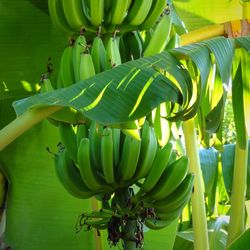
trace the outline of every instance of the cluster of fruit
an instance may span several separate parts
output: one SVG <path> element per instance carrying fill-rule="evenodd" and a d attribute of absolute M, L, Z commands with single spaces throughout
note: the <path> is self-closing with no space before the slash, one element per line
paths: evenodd
<path fill-rule="evenodd" d="M 79 33 L 83 30 L 90 34 L 95 32 L 100 29 L 103 34 L 108 33 L 112 33 L 116 30 L 122 30 L 123 32 L 127 32 L 131 30 L 146 30 L 153 26 L 164 9 L 166 4 L 166 0 L 123 0 L 78 0 L 74 1 L 64 0 L 49 0 L 49 9 L 52 21 L 62 31 L 70 34 L 75 33 Z"/>
<path fill-rule="evenodd" d="M 140 212 L 149 209 L 154 210 L 154 215 L 145 216 L 145 222 L 147 226 L 154 229 L 164 227 L 179 216 L 183 208 L 189 200 L 192 192 L 193 182 L 193 175 L 188 172 L 188 157 L 182 156 L 177 159 L 171 143 L 166 144 L 163 148 L 159 146 L 154 130 L 146 120 L 143 126 L 140 141 L 128 135 L 123 134 L 120 129 L 105 127 L 92 121 L 89 128 L 85 124 L 78 125 L 75 132 L 72 125 L 65 123 L 60 123 L 60 129 L 63 145 L 55 158 L 55 164 L 57 173 L 60 180 L 69 193 L 79 198 L 89 198 L 94 196 L 108 203 L 112 203 L 115 201 L 114 197 L 122 190 L 132 187 L 133 193 L 129 199 L 129 211 L 133 210 L 133 214 L 140 214 Z M 102 218 L 103 211 L 95 212 L 94 214 Z M 116 213 L 120 216 L 127 214 L 128 211 Z M 121 209 L 121 211 L 127 210 L 127 205 Z M 99 227 L 98 221 L 95 221 L 95 226 Z M 112 209 L 110 208 L 110 218 Z M 104 212 L 106 220 L 107 215 Z"/>
<path fill-rule="evenodd" d="M 134 221 L 142 226 L 134 226 L 139 230 L 135 233 L 136 241 L 141 242 L 144 225 L 152 229 L 161 229 L 179 217 L 182 210 L 190 199 L 193 186 L 193 175 L 188 172 L 188 160 L 186 156 L 177 157 L 169 140 L 168 136 L 163 137 L 164 129 L 169 130 L 168 122 L 163 117 L 167 109 L 167 104 L 163 103 L 147 118 L 142 119 L 140 126 L 136 125 L 133 132 L 99 124 L 95 121 L 63 122 L 63 117 L 56 123 L 59 125 L 62 142 L 59 147 L 59 151 L 55 156 L 56 172 L 62 184 L 71 195 L 83 199 L 94 197 L 102 201 L 102 210 L 83 214 L 79 223 L 80 227 L 85 226 L 89 228 L 108 229 L 108 237 L 115 244 L 123 234 L 124 226 Z M 56 88 L 64 88 L 128 61 L 158 53 L 174 45 L 177 37 L 172 32 L 172 22 L 165 0 L 71 0 L 48 0 L 50 14 L 53 22 L 61 31 L 71 35 L 68 46 L 64 49 L 61 59 Z M 50 80 L 45 77 L 40 91 L 45 92 L 53 90 Z M 61 115 L 66 115 L 66 108 Z"/>

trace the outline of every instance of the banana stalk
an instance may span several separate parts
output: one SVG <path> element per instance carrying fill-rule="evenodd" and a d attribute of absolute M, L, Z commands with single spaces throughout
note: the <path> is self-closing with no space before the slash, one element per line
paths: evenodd
<path fill-rule="evenodd" d="M 196 134 L 194 118 L 183 122 L 183 131 L 185 139 L 186 153 L 190 160 L 190 172 L 193 172 L 195 176 L 194 181 L 194 191 L 191 198 L 192 204 L 192 216 L 194 235 L 194 249 L 197 250 L 201 249 L 205 250 L 209 250 L 209 245 L 207 225 L 206 216 L 205 204 L 204 195 L 204 190 L 202 174 L 201 170 L 199 157 L 197 143 L 197 138 Z"/>
<path fill-rule="evenodd" d="M 247 172 L 248 152 L 248 148 L 247 135 L 246 138 L 246 144 L 244 149 L 240 148 L 237 138 L 236 141 L 235 155 L 234 166 L 234 170 L 232 190 L 231 200 L 230 221 L 228 229 L 228 235 L 227 244 L 229 245 L 236 238 L 240 235 L 245 231 L 245 198 L 247 178 Z"/>
<path fill-rule="evenodd" d="M 58 106 L 51 106 L 51 107 L 36 109 L 26 111 L 25 113 L 18 117 L 1 130 L 0 131 L 0 151 L 2 150 L 13 141 L 25 132 L 41 121 L 54 113 L 59 110 L 63 108 L 64 107 Z"/>

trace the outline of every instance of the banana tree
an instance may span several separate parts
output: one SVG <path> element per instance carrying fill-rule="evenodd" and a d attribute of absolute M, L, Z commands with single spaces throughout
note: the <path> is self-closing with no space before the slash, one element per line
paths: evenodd
<path fill-rule="evenodd" d="M 63 107 L 71 106 L 78 110 L 82 110 L 92 101 L 96 99 L 96 94 L 102 92 L 103 88 L 103 84 L 109 83 L 111 78 L 115 81 L 107 87 L 101 100 L 94 108 L 84 112 L 88 118 L 99 121 L 105 124 L 113 124 L 133 120 L 147 115 L 150 111 L 161 103 L 167 101 L 174 103 L 179 107 L 178 113 L 169 117 L 171 121 L 180 120 L 187 120 L 195 116 L 198 110 L 202 98 L 197 98 L 205 95 L 204 93 L 208 85 L 207 80 L 212 63 L 216 62 L 219 72 L 217 72 L 223 83 L 227 83 L 230 76 L 232 76 L 235 82 L 247 83 L 247 75 L 245 70 L 247 59 L 245 52 L 241 53 L 245 56 L 239 56 L 234 65 L 234 70 L 232 74 L 230 70 L 233 58 L 234 58 L 234 49 L 239 46 L 248 51 L 249 49 L 249 42 L 248 38 L 242 39 L 229 40 L 222 38 L 211 41 L 185 47 L 171 51 L 171 54 L 165 53 L 153 56 L 147 59 L 140 59 L 120 66 L 110 71 L 103 73 L 67 89 L 59 90 L 49 94 L 44 94 L 16 102 L 14 106 L 19 118 L 1 131 L 1 148 L 3 148 L 10 142 L 37 123 L 50 115 L 54 112 Z M 46 240 L 38 240 L 40 228 L 34 224 L 35 218 L 39 217 L 39 211 L 41 211 L 41 217 L 45 215 L 51 199 L 38 200 L 36 204 L 44 203 L 44 209 L 38 208 L 35 209 L 32 203 L 27 205 L 27 200 L 24 199 L 24 204 L 21 203 L 23 208 L 26 207 L 34 220 L 31 225 L 27 220 L 27 211 L 20 209 L 15 205 L 17 201 L 23 195 L 17 191 L 27 192 L 30 188 L 24 179 L 27 178 L 24 167 L 29 161 L 23 159 L 24 157 L 23 152 L 20 153 L 20 158 L 8 159 L 14 150 L 16 156 L 18 153 L 19 143 L 27 147 L 27 157 L 29 157 L 29 153 L 32 148 L 38 148 L 38 159 L 41 156 L 39 151 L 48 147 L 53 150 L 54 145 L 58 142 L 59 138 L 53 135 L 58 131 L 46 123 L 43 124 L 30 131 L 25 142 L 25 135 L 13 144 L 6 148 L 1 155 L 4 167 L 4 171 L 9 179 L 9 194 L 7 197 L 7 223 L 6 228 L 7 240 L 14 248 L 27 249 L 41 249 L 45 247 L 47 239 L 56 242 L 53 236 L 57 230 L 61 229 L 58 225 L 55 219 L 54 225 L 50 227 L 51 231 L 50 235 L 45 236 Z M 80 213 L 79 211 L 82 207 L 80 202 L 67 196 L 56 182 L 51 188 L 58 190 L 52 197 L 57 197 L 59 204 L 64 203 L 62 212 L 61 204 L 56 208 L 50 207 L 51 214 L 50 217 L 57 218 L 62 223 L 69 224 L 73 221 L 72 217 Z M 130 94 L 132 103 L 127 102 L 127 96 L 122 93 L 118 93 L 121 98 L 123 97 L 121 107 L 124 113 L 111 113 L 106 111 L 111 109 L 109 93 L 114 91 L 124 77 L 133 69 L 140 70 L 140 84 L 138 87 L 138 81 L 132 81 L 128 90 Z M 209 118 L 217 117 L 223 113 L 224 99 L 224 92 L 222 88 L 222 94 L 212 106 L 207 108 L 211 112 Z M 91 237 L 82 234 L 76 238 L 72 231 L 68 232 L 69 228 L 65 228 L 63 235 L 68 235 L 68 244 L 72 246 L 73 240 L 76 250 L 83 240 L 83 236 L 90 240 L 89 244 L 93 244 L 90 238 L 96 236 L 90 233 Z M 246 144 L 247 133 L 243 133 L 244 127 L 243 123 L 239 121 L 237 135 L 237 141 L 244 150 L 243 155 L 247 151 Z M 46 171 L 46 177 L 52 179 L 56 176 L 51 176 L 51 171 L 43 169 L 50 157 L 44 149 L 42 158 L 45 160 L 40 162 L 38 168 L 42 170 L 39 175 Z M 134 109 L 137 97 L 144 88 L 144 86 L 153 75 L 155 77 L 138 105 Z M 162 70 L 171 73 L 180 85 L 179 89 L 173 88 L 173 82 L 160 73 Z M 11 101 L 19 98 L 11 97 L 12 93 L 8 97 L 9 87 L 5 80 L 3 89 L 4 93 L 8 93 L 2 96 L 4 101 L 11 99 Z M 176 1 L 177 10 L 182 11 L 197 3 L 190 2 L 189 7 L 182 3 Z M 184 133 L 186 134 L 185 130 L 191 129 L 190 133 L 194 133 L 193 121 L 184 122 Z M 17 223 L 26 225 L 26 228 L 21 235 L 13 229 L 17 227 Z M 196 172 L 200 178 L 197 187 L 201 196 L 203 193 L 201 187 L 202 180 L 198 165 Z M 29 138 L 41 134 L 42 140 L 34 141 L 34 145 L 29 143 Z M 72 103 L 70 100 L 78 95 L 80 90 L 86 88 L 83 96 Z M 37 169 L 31 169 L 29 180 L 37 176 Z M 42 192 L 44 187 L 39 185 L 40 181 L 35 178 L 35 187 Z M 183 64 L 183 59 L 190 58 L 193 62 L 193 66 Z M 23 86 L 32 90 L 36 85 L 30 85 L 26 82 L 23 82 Z M 182 44 L 188 44 L 189 35 L 184 35 Z M 240 232 L 233 232 L 231 237 L 233 238 L 242 232 L 242 221 L 240 227 Z M 5 112 L 11 108 L 9 104 L 0 108 Z M 172 229 L 176 228 L 176 224 L 166 230 L 165 234 L 169 234 Z M 88 91 L 88 86 L 92 85 L 96 83 L 94 91 Z M 233 88 L 235 93 L 242 93 L 243 85 L 239 89 Z M 35 236 L 30 239 L 31 231 L 36 227 Z M 211 119 L 212 126 L 218 126 L 218 121 Z M 6 125 L 13 117 L 13 113 L 9 112 L 11 116 L 2 126 Z M 2 9 L 7 8 L 8 4 L 2 0 Z M 221 26 L 215 31 L 220 30 L 214 35 L 222 35 Z M 48 21 L 48 17 L 40 10 L 44 19 Z M 244 91 L 245 101 L 247 103 L 247 91 Z M 205 226 L 200 230 L 207 234 Z M 233 6 L 236 2 L 231 1 L 228 5 Z M 197 214 L 194 207 L 193 214 L 193 218 Z M 55 107 L 54 105 L 55 97 L 58 101 Z M 242 173 L 242 179 L 246 177 L 246 173 Z M 204 204 L 197 205 L 198 209 L 205 205 Z M 65 214 L 59 218 L 58 212 Z M 221 23 L 227 20 L 216 19 Z M 209 114 L 200 112 L 199 116 Z M 199 239 L 200 232 L 194 237 Z M 211 128 L 212 133 L 218 129 Z M 198 244 L 197 249 L 202 243 L 195 241 Z M 241 116 L 239 120 L 240 121 L 246 116 Z M 18 174 L 24 174 L 22 179 Z M 195 87 L 198 94 L 194 94 Z M 205 240 L 205 249 L 208 245 Z M 238 95 L 232 99 L 237 100 Z M 241 109 L 243 109 L 244 104 L 241 104 Z M 150 248 L 145 242 L 145 247 Z M 191 73 L 193 69 L 197 73 Z M 195 146 L 193 152 L 198 149 Z M 174 243 L 169 242 L 170 247 Z M 85 207 L 90 205 L 86 202 Z M 241 196 L 240 200 L 242 203 L 243 199 Z M 24 243 L 21 238 L 26 239 Z M 32 158 L 29 164 L 32 165 Z M 213 54 L 211 59 L 209 54 Z M 195 102 L 191 98 L 196 98 Z M 12 165 L 17 167 L 7 167 Z M 69 216 L 65 216 L 66 211 Z M 194 232 L 196 227 L 194 222 Z M 190 24 L 187 22 L 188 29 Z M 112 97 L 114 102 L 117 100 Z M 131 116 L 131 110 L 134 111 Z M 234 225 L 230 228 L 236 228 Z M 33 77 L 37 77 L 35 73 Z M 126 85 L 126 81 L 122 83 Z M 161 95 L 154 93 L 162 93 Z M 195 204 L 195 200 L 191 203 Z M 57 55 L 59 58 L 59 51 Z"/>

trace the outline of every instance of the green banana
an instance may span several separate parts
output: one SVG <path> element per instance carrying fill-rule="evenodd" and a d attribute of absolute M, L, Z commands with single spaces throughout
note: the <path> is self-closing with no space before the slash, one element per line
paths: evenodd
<path fill-rule="evenodd" d="M 81 35 L 78 35 L 74 43 L 73 48 L 72 55 L 73 65 L 75 80 L 76 82 L 80 81 L 80 75 L 79 77 L 80 72 L 79 71 L 79 67 L 81 59 L 81 55 L 83 52 L 84 54 L 87 49 L 87 44 L 85 36 Z"/>
<path fill-rule="evenodd" d="M 146 120 L 142 128 L 142 137 L 141 152 L 136 172 L 135 177 L 136 180 L 138 180 L 146 177 L 151 168 L 156 155 L 158 144 L 157 146 L 157 142 L 153 127 L 149 126 L 148 120 L 147 122 Z"/>
<path fill-rule="evenodd" d="M 146 199 L 156 200 L 160 200 L 163 199 L 173 192 L 182 182 L 186 176 L 188 171 L 189 164 L 189 160 L 186 156 L 182 156 L 174 162 L 166 169 L 157 183 L 150 193 L 147 194 Z"/>
<path fill-rule="evenodd" d="M 163 148 L 158 148 L 156 155 L 151 168 L 142 185 L 139 191 L 136 195 L 132 197 L 132 201 L 137 202 L 141 197 L 143 195 L 153 189 L 161 177 L 164 170 L 168 167 L 168 163 L 173 149 L 173 147 L 171 143 L 167 143 Z"/>
<path fill-rule="evenodd" d="M 60 0 L 48 0 L 48 6 L 51 19 L 56 28 L 57 28 L 61 31 L 68 34 L 72 34 L 73 32 L 68 24 L 65 16 L 63 10 L 62 1 Z"/>
<path fill-rule="evenodd" d="M 165 117 L 167 116 L 167 112 L 166 103 L 161 103 L 156 109 L 152 111 L 152 116 L 153 124 L 158 142 L 160 146 L 163 146 L 167 144 L 170 138 L 171 134 L 171 124 L 168 120 L 163 117 Z"/>
<path fill-rule="evenodd" d="M 105 179 L 107 183 L 112 184 L 116 183 L 115 182 L 114 165 L 114 149 L 113 140 L 112 129 L 107 127 L 108 128 L 104 128 L 101 138 L 101 155 L 102 171 Z"/>
<path fill-rule="evenodd" d="M 141 25 L 146 18 L 150 10 L 153 0 L 142 0 L 140 1 L 136 0 L 138 1 L 133 1 L 131 8 L 128 13 L 127 20 L 130 25 L 137 26 Z"/>
<path fill-rule="evenodd" d="M 70 0 L 72 1 L 66 0 L 62 0 L 63 7 L 66 19 L 71 29 L 78 33 L 79 33 L 84 29 L 95 32 L 95 30 L 91 28 L 86 17 L 84 15 L 82 9 L 82 5 L 81 0 Z"/>
<path fill-rule="evenodd" d="M 95 75 L 95 69 L 91 55 L 92 54 L 86 53 L 82 53 L 80 56 L 79 74 L 80 80 L 83 80 L 91 77 Z"/>
<path fill-rule="evenodd" d="M 62 142 L 66 149 L 71 159 L 76 163 L 77 161 L 77 144 L 76 137 L 75 133 L 71 124 L 67 123 L 60 122 L 59 125 L 59 131 L 61 136 Z"/>
<path fill-rule="evenodd" d="M 130 136 L 126 136 L 125 139 L 123 146 L 121 158 L 118 170 L 121 182 L 129 181 L 133 176 L 136 170 L 137 164 L 139 159 L 140 153 L 141 144 L 141 140 L 138 140 Z"/>
<path fill-rule="evenodd" d="M 90 125 L 89 132 L 90 145 L 91 159 L 91 164 L 93 164 L 98 171 L 102 172 L 101 162 L 100 158 L 101 160 L 101 137 L 103 130 L 103 126 L 102 126 L 95 121 L 92 121 Z"/>
<path fill-rule="evenodd" d="M 100 176 L 96 173 L 96 171 L 91 164 L 90 155 L 90 147 L 89 138 L 82 138 L 80 144 L 78 148 L 77 161 L 82 180 L 86 185 L 89 189 L 95 192 L 99 192 L 103 190 L 105 190 L 105 192 L 111 191 L 111 189 L 106 187 L 104 180 L 102 180 Z"/>
<path fill-rule="evenodd" d="M 60 181 L 66 190 L 72 195 L 78 198 L 85 199 L 92 197 L 95 193 L 90 190 L 89 190 L 82 180 L 79 172 L 73 161 L 70 158 L 66 149 L 61 149 L 58 154 L 55 155 L 55 159 L 54 160 L 56 173 Z"/>
<path fill-rule="evenodd" d="M 112 68 L 116 66 L 121 64 L 121 58 L 119 49 L 118 38 L 117 36 L 111 36 L 108 41 L 107 48 L 106 47 L 107 56 L 107 60 L 108 68 Z"/>
<path fill-rule="evenodd" d="M 123 36 L 123 41 L 126 41 L 126 61 L 134 60 L 140 58 L 142 55 L 143 46 L 143 42 L 139 31 L 133 31 L 129 32 L 126 32 Z"/>
<path fill-rule="evenodd" d="M 128 0 L 115 0 L 112 2 L 111 15 L 111 24 L 116 25 L 117 25 L 121 24 L 124 19 L 126 15 L 127 9 L 129 7 L 128 4 Z"/>
<path fill-rule="evenodd" d="M 171 194 L 160 200 L 155 201 L 152 205 L 154 208 L 167 211 L 176 209 L 181 203 L 189 197 L 191 196 L 193 187 L 194 176 L 192 173 L 188 173 L 184 180 L 183 181 Z"/>
<path fill-rule="evenodd" d="M 164 10 L 164 9 L 166 6 L 166 0 L 153 0 L 153 2 L 150 10 L 146 18 L 142 24 L 141 24 L 140 28 L 141 30 L 145 30 L 151 28 L 156 22 Z"/>
<path fill-rule="evenodd" d="M 72 54 L 73 50 L 73 46 L 71 44 L 65 48 L 62 55 L 60 63 L 60 72 L 59 72 L 62 84 L 63 87 L 67 87 L 72 85 L 75 81 L 73 65 Z"/>
<path fill-rule="evenodd" d="M 104 16 L 104 0 L 91 0 L 90 3 L 90 12 L 91 22 L 93 26 L 98 27 L 100 26 L 103 20 Z"/>
<path fill-rule="evenodd" d="M 42 93 L 47 93 L 53 91 L 54 89 L 51 82 L 49 78 L 43 78 L 42 83 L 41 81 L 40 86 L 41 86 L 39 92 Z"/>
<path fill-rule="evenodd" d="M 76 136 L 77 144 L 78 148 L 82 139 L 83 138 L 87 138 L 88 136 L 88 128 L 86 124 L 79 124 L 77 127 Z"/>
<path fill-rule="evenodd" d="M 98 73 L 99 73 L 106 70 L 107 69 L 106 52 L 106 50 L 103 41 L 100 36 L 96 36 L 93 41 L 93 44 L 91 50 L 91 55 L 95 69 L 95 72 Z"/>
<path fill-rule="evenodd" d="M 173 217 L 171 221 L 171 219 L 169 220 L 165 220 L 154 218 L 146 218 L 144 224 L 145 222 L 146 227 L 148 227 L 150 229 L 155 230 L 159 230 L 164 228 L 171 224 L 176 217 Z"/>
<path fill-rule="evenodd" d="M 150 56 L 159 53 L 164 49 L 170 38 L 170 34 L 172 23 L 172 22 L 171 18 L 169 14 L 164 13 L 161 17 L 159 21 L 156 25 L 154 29 L 153 28 L 153 33 L 150 40 L 147 45 L 144 51 L 144 56 Z"/>
<path fill-rule="evenodd" d="M 114 157 L 113 162 L 114 160 L 114 165 L 115 169 L 117 169 L 119 165 L 120 159 L 120 144 L 121 144 L 120 140 L 121 132 L 120 134 L 120 129 L 116 128 L 112 128 L 113 142 L 114 147 L 113 145 L 114 152 L 113 155 Z"/>

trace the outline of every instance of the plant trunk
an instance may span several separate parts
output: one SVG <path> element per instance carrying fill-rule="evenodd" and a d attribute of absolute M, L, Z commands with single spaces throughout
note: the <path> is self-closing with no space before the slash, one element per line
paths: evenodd
<path fill-rule="evenodd" d="M 0 131 L 0 151 L 2 150 L 13 141 L 18 137 L 38 123 L 52 114 L 64 107 L 56 106 L 51 106 L 51 107 L 36 109 L 32 109 L 26 112 L 14 120 L 1 130 Z"/>
<path fill-rule="evenodd" d="M 248 142 L 246 139 L 246 144 L 244 149 L 240 148 L 238 141 L 236 141 L 235 155 L 234 166 L 234 171 L 232 189 L 231 201 L 230 220 L 228 230 L 228 235 L 227 244 L 230 244 L 236 238 L 245 231 L 245 195 L 246 191 L 247 173 L 248 151 Z"/>
<path fill-rule="evenodd" d="M 194 118 L 190 119 L 190 120 L 183 122 L 183 130 L 185 139 L 186 153 L 189 158 L 190 162 L 190 172 L 193 172 L 195 176 L 194 183 L 194 191 L 191 198 L 192 204 L 192 219 L 194 235 L 194 250 L 209 250 L 209 245 L 207 225 L 205 204 L 204 195 L 204 187 L 201 169 L 200 164 L 198 149 Z"/>

